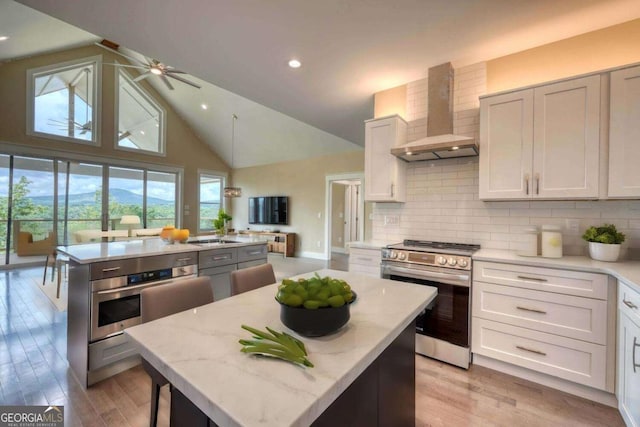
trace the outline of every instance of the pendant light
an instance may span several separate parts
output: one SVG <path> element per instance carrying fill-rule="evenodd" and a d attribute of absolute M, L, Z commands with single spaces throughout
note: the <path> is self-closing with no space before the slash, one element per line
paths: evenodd
<path fill-rule="evenodd" d="M 232 114 L 232 122 L 231 145 L 231 170 L 234 166 L 234 153 L 235 131 L 235 125 L 238 118 L 236 114 Z M 241 188 L 228 186 L 224 188 L 224 197 L 228 198 L 241 197 Z"/>

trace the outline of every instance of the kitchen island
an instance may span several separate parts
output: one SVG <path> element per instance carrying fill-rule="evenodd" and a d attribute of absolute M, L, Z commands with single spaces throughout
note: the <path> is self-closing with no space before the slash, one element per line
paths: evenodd
<path fill-rule="evenodd" d="M 58 252 L 69 257 L 68 305 L 67 324 L 67 358 L 72 371 L 82 385 L 86 387 L 138 364 L 140 359 L 135 347 L 122 333 L 123 329 L 140 323 L 140 292 L 143 288 L 160 285 L 169 281 L 180 281 L 196 275 L 209 276 L 215 299 L 220 299 L 230 295 L 230 271 L 267 262 L 267 243 L 263 240 L 252 237 L 234 236 L 228 240 L 216 241 L 215 236 L 202 236 L 187 244 L 169 244 L 159 238 L 139 239 L 58 247 Z"/>
<path fill-rule="evenodd" d="M 140 355 L 172 383 L 172 417 L 185 416 L 184 408 L 192 406 L 190 421 L 207 425 L 208 419 L 218 425 L 229 426 L 379 425 L 415 425 L 415 318 L 436 296 L 435 288 L 369 277 L 363 275 L 322 269 L 318 274 L 345 279 L 358 294 L 358 299 L 351 307 L 351 321 L 337 333 L 319 338 L 306 338 L 288 330 L 279 320 L 279 304 L 274 299 L 278 284 L 268 286 L 192 310 L 126 329 L 125 334 L 138 343 Z M 314 368 L 304 368 L 282 361 L 241 353 L 238 339 L 250 337 L 249 333 L 241 328 L 242 323 L 262 329 L 266 326 L 291 333 L 305 343 Z"/>

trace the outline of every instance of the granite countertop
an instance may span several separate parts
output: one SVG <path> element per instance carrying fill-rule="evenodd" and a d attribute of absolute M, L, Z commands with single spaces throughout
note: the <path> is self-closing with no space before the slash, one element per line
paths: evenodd
<path fill-rule="evenodd" d="M 125 333 L 139 344 L 141 355 L 217 424 L 227 426 L 308 426 L 356 379 L 435 297 L 437 290 L 432 287 L 414 285 L 334 270 L 320 270 L 317 274 L 340 278 L 347 281 L 358 294 L 358 299 L 351 307 L 351 321 L 337 333 L 319 338 L 300 337 L 306 346 L 314 368 L 307 369 L 282 361 L 240 353 L 239 339 L 251 337 L 249 333 L 241 329 L 241 323 L 262 329 L 267 326 L 299 336 L 282 325 L 279 319 L 280 307 L 273 299 L 277 289 L 276 284 L 212 303 L 208 305 L 126 329 Z M 310 277 L 312 273 L 296 277 Z"/>
<path fill-rule="evenodd" d="M 233 241 L 233 243 L 209 243 L 193 244 L 202 241 L 211 240 L 215 236 L 200 236 L 190 239 L 190 243 L 183 244 L 177 243 L 168 244 L 159 238 L 132 239 L 120 241 L 61 246 L 57 247 L 58 252 L 67 256 L 72 260 L 82 264 L 139 257 L 162 255 L 183 252 L 207 250 L 218 248 L 240 246 L 246 246 L 265 243 L 265 240 L 255 236 L 226 236 L 225 240 Z"/>
<path fill-rule="evenodd" d="M 508 263 L 538 267 L 553 268 L 560 268 L 570 270 L 608 274 L 613 276 L 640 291 L 640 261 L 634 260 L 625 260 L 617 262 L 607 262 L 597 261 L 585 256 L 564 256 L 560 258 L 527 257 L 518 255 L 511 251 L 491 249 L 482 249 L 474 253 L 473 258 L 474 261 L 487 261 Z"/>

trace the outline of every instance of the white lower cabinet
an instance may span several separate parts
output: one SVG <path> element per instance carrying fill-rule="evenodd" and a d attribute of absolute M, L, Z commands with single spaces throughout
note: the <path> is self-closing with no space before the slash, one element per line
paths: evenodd
<path fill-rule="evenodd" d="M 640 427 L 640 293 L 623 283 L 619 284 L 618 308 L 619 312 L 618 325 L 618 387 L 617 392 L 619 409 L 623 418 L 628 426 Z"/>
<path fill-rule="evenodd" d="M 381 248 L 349 248 L 349 272 L 362 273 L 374 277 L 380 277 L 381 252 Z"/>
<path fill-rule="evenodd" d="M 609 317 L 612 313 L 609 298 L 608 275 L 489 262 L 475 262 L 472 290 L 472 353 L 586 386 L 612 393 L 614 380 L 613 369 L 614 359 L 610 351 L 613 322 Z"/>

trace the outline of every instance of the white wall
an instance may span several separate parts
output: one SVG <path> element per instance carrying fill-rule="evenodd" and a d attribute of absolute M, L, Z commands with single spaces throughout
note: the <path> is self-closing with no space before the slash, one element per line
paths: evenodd
<path fill-rule="evenodd" d="M 409 163 L 407 171 L 407 202 L 403 204 L 376 203 L 373 208 L 372 239 L 394 242 L 409 238 L 481 244 L 483 248 L 492 248 L 516 250 L 523 237 L 523 228 L 532 225 L 554 224 L 565 227 L 567 218 L 580 221 L 579 231 L 573 234 L 564 228 L 564 253 L 568 255 L 586 255 L 587 245 L 580 237 L 588 226 L 612 222 L 619 230 L 628 236 L 623 246 L 623 256 L 638 257 L 637 249 L 628 254 L 627 247 L 640 248 L 640 201 L 551 201 L 485 202 L 478 200 L 478 157 Z M 486 66 L 482 63 L 455 70 L 454 97 L 454 133 L 478 138 L 479 124 L 479 105 L 478 96 L 486 93 Z M 407 84 L 407 115 L 409 119 L 409 134 L 414 139 L 427 135 L 421 128 L 424 117 L 417 117 L 416 110 L 423 111 L 423 105 L 426 101 L 426 90 L 423 98 L 421 93 L 426 79 Z M 397 225 L 384 225 L 384 215 L 398 215 L 401 219 Z"/>

